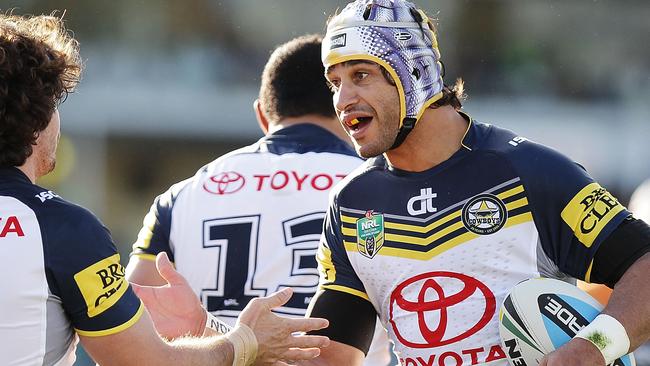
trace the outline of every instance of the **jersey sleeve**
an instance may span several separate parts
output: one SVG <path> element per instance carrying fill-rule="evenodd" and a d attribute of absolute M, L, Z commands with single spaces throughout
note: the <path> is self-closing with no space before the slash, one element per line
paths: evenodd
<path fill-rule="evenodd" d="M 317 259 L 320 278 L 319 288 L 345 292 L 368 300 L 369 299 L 363 284 L 355 272 L 350 261 L 344 246 L 340 220 L 341 216 L 335 200 L 330 200 L 331 204 L 324 222 L 324 226 L 317 254 Z"/>
<path fill-rule="evenodd" d="M 530 142 L 526 142 L 513 160 L 525 187 L 539 234 L 542 247 L 547 256 L 556 264 L 561 271 L 572 276 L 589 282 L 594 256 L 601 244 L 623 221 L 630 213 L 615 197 L 588 175 L 584 168 L 561 154 L 549 148 Z"/>
<path fill-rule="evenodd" d="M 149 211 L 143 219 L 143 225 L 139 232 L 133 247 L 131 255 L 135 255 L 141 258 L 146 259 L 155 260 L 155 256 L 161 252 L 166 252 L 170 260 L 174 263 L 174 258 L 170 243 L 171 217 L 175 198 L 172 188 L 156 198 Z"/>
<path fill-rule="evenodd" d="M 77 333 L 84 336 L 102 336 L 117 333 L 135 324 L 142 314 L 144 308 L 124 277 L 124 268 L 120 262 L 120 257 L 108 231 L 91 212 L 76 206 L 48 213 L 49 217 L 42 226 L 46 267 L 46 275 L 52 294 L 60 298 L 64 309 Z"/>

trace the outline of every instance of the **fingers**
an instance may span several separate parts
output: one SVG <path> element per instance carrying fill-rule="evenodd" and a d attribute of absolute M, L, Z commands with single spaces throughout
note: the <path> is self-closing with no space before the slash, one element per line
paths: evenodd
<path fill-rule="evenodd" d="M 264 305 L 269 309 L 275 308 L 283 305 L 291 298 L 293 291 L 291 288 L 286 288 L 273 294 L 271 296 L 259 298 L 259 302 Z"/>
<path fill-rule="evenodd" d="M 304 336 L 293 336 L 291 342 L 291 347 L 306 349 L 327 347 L 330 343 L 329 337 L 323 336 L 317 336 L 308 335 Z M 289 356 L 288 359 L 292 359 Z"/>
<path fill-rule="evenodd" d="M 288 328 L 291 333 L 300 332 L 307 332 L 315 330 L 323 329 L 328 327 L 329 323 L 327 319 L 317 318 L 297 318 L 295 319 L 286 319 L 286 323 Z"/>
<path fill-rule="evenodd" d="M 170 285 L 174 285 L 185 284 L 186 282 L 185 278 L 176 271 L 170 261 L 166 252 L 160 252 L 156 257 L 156 266 L 159 273 Z"/>

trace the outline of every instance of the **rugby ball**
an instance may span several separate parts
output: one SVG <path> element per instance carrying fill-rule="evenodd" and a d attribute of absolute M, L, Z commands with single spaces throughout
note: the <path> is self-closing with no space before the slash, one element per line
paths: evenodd
<path fill-rule="evenodd" d="M 573 285 L 559 280 L 542 278 L 534 278 L 522 282 L 516 285 L 505 299 L 500 309 L 499 316 L 499 329 L 502 345 L 510 364 L 514 366 L 538 366 L 543 357 L 570 340 L 576 333 L 594 319 L 601 311 L 603 306 L 585 292 Z M 619 366 L 636 366 L 633 355 L 631 353 L 616 360 L 612 365 Z"/>

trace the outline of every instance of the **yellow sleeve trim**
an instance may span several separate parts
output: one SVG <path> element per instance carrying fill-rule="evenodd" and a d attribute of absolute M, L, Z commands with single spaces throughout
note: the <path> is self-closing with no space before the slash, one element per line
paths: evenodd
<path fill-rule="evenodd" d="M 321 288 L 329 290 L 333 290 L 343 292 L 357 296 L 362 298 L 368 301 L 370 301 L 368 295 L 365 293 L 361 291 L 347 287 L 339 285 L 322 285 Z"/>
<path fill-rule="evenodd" d="M 131 256 L 135 256 L 143 260 L 155 262 L 156 260 L 157 255 L 145 253 L 132 253 Z M 170 260 L 171 263 L 174 269 L 176 269 L 176 267 L 175 262 Z"/>
<path fill-rule="evenodd" d="M 592 283 L 591 282 L 590 278 L 593 264 L 593 259 L 592 259 L 585 275 L 585 282 L 590 283 Z"/>
<path fill-rule="evenodd" d="M 145 253 L 133 253 L 132 256 L 135 256 L 141 259 L 149 261 L 154 261 L 155 263 L 156 257 L 157 255 Z"/>
<path fill-rule="evenodd" d="M 74 328 L 78 334 L 82 336 L 93 337 L 105 336 L 118 333 L 122 331 L 127 329 L 136 323 L 141 317 L 144 311 L 144 305 L 140 300 L 140 305 L 135 315 L 131 319 L 124 323 L 118 326 L 108 329 L 97 331 L 86 331 Z"/>

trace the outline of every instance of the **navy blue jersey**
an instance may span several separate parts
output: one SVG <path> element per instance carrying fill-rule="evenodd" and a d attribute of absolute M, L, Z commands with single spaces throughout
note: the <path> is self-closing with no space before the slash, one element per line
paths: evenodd
<path fill-rule="evenodd" d="M 26 364 L 56 364 L 67 365 L 73 363 L 76 340 L 75 332 L 85 336 L 99 336 L 113 334 L 125 329 L 136 322 L 143 310 L 141 303 L 129 287 L 116 249 L 107 230 L 92 213 L 79 206 L 67 202 L 51 191 L 35 185 L 17 168 L 0 169 L 0 246 L 5 262 L 0 270 L 2 279 L 0 305 L 0 339 L 13 346 L 3 349 L 3 360 L 20 360 Z"/>
<path fill-rule="evenodd" d="M 429 170 L 417 173 L 401 171 L 389 166 L 383 157 L 370 160 L 344 180 L 333 193 L 318 256 L 321 275 L 321 288 L 346 292 L 370 300 L 394 341 L 404 364 L 419 364 L 418 357 L 426 364 L 439 364 L 439 358 L 449 358 L 452 364 L 472 365 L 487 363 L 505 366 L 504 354 L 499 345 L 497 307 L 511 288 L 521 280 L 542 275 L 566 279 L 570 277 L 589 280 L 594 255 L 603 241 L 629 214 L 621 204 L 589 176 L 582 167 L 555 151 L 506 130 L 471 121 L 461 147 L 451 158 Z"/>

